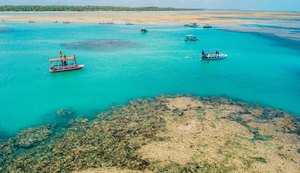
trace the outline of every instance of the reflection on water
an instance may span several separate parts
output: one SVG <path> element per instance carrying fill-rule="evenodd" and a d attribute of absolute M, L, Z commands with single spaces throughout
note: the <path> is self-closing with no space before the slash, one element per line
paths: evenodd
<path fill-rule="evenodd" d="M 124 40 L 91 40 L 89 41 L 83 41 L 67 43 L 63 44 L 63 46 L 73 49 L 88 50 L 92 50 L 109 51 L 113 51 L 122 49 L 133 48 L 138 48 L 142 46 L 140 43 L 132 41 Z"/>

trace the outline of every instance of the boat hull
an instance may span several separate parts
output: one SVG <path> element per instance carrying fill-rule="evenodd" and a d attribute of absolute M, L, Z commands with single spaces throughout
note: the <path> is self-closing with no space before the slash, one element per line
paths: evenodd
<path fill-rule="evenodd" d="M 220 55 L 216 57 L 216 55 L 214 58 L 214 56 L 210 58 L 206 57 L 202 57 L 202 60 L 209 61 L 214 61 L 221 60 L 227 58 L 227 55 L 225 54 L 220 54 Z"/>
<path fill-rule="evenodd" d="M 198 41 L 198 39 L 186 39 L 183 41 L 190 42 Z"/>
<path fill-rule="evenodd" d="M 64 68 L 56 69 L 51 69 L 49 70 L 51 73 L 62 72 L 70 71 L 79 70 L 83 68 L 85 66 L 83 65 L 76 65 L 78 66 Z"/>

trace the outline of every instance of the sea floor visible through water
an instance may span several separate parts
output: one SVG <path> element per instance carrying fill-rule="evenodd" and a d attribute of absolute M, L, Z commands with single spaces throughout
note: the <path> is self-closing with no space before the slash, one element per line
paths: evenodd
<path fill-rule="evenodd" d="M 234 32 L 218 29 L 187 28 L 177 25 L 118 25 L 43 23 L 17 23 L 1 22 L 0 27 L 0 119 L 0 131 L 2 137 L 13 135 L 21 129 L 41 124 L 62 121 L 57 116 L 57 111 L 62 110 L 70 111 L 76 116 L 93 116 L 97 113 L 106 109 L 113 105 L 125 104 L 130 100 L 139 98 L 152 97 L 164 94 L 190 94 L 198 96 L 223 96 L 277 108 L 300 116 L 300 50 L 289 40 L 263 34 L 259 35 L 250 33 Z M 69 55 L 76 54 L 78 63 L 86 65 L 84 69 L 77 71 L 53 74 L 49 73 L 49 67 L 48 58 L 57 57 L 60 50 Z M 225 60 L 208 63 L 200 60 L 201 50 L 217 50 L 230 56 Z M 186 34 L 193 34 L 199 38 L 199 42 L 183 42 Z M 139 30 L 142 27 L 148 27 L 149 33 L 141 34 Z"/>
<path fill-rule="evenodd" d="M 299 172 L 300 154 L 300 123 L 296 122 L 294 116 L 281 111 L 248 104 L 224 98 L 208 97 L 190 97 L 176 95 L 178 96 L 162 96 L 150 99 L 139 99 L 131 102 L 125 106 L 116 106 L 89 119 L 85 118 L 72 119 L 63 127 L 48 125 L 25 129 L 12 138 L 0 143 L 0 172 L 79 172 L 83 173 L 94 172 L 154 172 L 158 173 L 167 172 L 284 172 L 295 173 Z M 66 113 L 65 117 L 70 116 Z"/>

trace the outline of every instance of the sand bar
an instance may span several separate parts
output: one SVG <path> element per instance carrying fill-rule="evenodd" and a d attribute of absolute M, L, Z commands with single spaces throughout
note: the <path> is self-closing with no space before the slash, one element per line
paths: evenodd
<path fill-rule="evenodd" d="M 140 24 L 148 24 L 171 23 L 184 23 L 188 22 L 211 23 L 245 23 L 250 22 L 244 18 L 253 18 L 252 20 L 256 21 L 255 18 L 259 21 L 262 19 L 266 19 L 270 18 L 275 19 L 299 19 L 300 13 L 294 12 L 252 12 L 230 11 L 178 11 L 142 12 L 116 12 L 110 11 L 112 12 L 4 12 L 0 13 L 0 21 L 17 22 L 26 22 L 30 21 L 39 22 L 65 22 L 88 23 L 111 22 L 121 24 L 127 21 Z"/>

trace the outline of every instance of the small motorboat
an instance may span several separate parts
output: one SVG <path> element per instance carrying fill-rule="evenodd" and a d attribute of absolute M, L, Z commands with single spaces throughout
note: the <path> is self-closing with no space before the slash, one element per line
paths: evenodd
<path fill-rule="evenodd" d="M 47 60 L 51 63 L 51 65 L 49 70 L 51 73 L 56 72 L 61 72 L 77 70 L 81 69 L 85 66 L 84 65 L 80 64 L 77 64 L 76 58 L 75 55 L 71 57 L 66 57 L 66 55 L 65 54 L 63 58 L 62 56 L 62 52 L 60 50 L 60 56 L 59 58 L 55 58 Z"/>
<path fill-rule="evenodd" d="M 127 25 L 134 25 L 134 24 L 128 21 L 124 24 Z"/>
<path fill-rule="evenodd" d="M 102 21 L 97 24 L 106 25 L 112 25 L 115 24 L 111 21 L 106 21 L 108 22 Z"/>
<path fill-rule="evenodd" d="M 207 52 L 202 50 L 202 57 L 201 55 L 202 60 L 208 61 L 221 60 L 227 58 L 228 56 L 227 54 L 223 54 L 218 51 L 218 50 L 214 53 Z"/>
<path fill-rule="evenodd" d="M 186 35 L 186 36 L 184 40 L 188 42 L 193 41 L 198 41 L 198 38 L 196 36 L 192 35 Z"/>
<path fill-rule="evenodd" d="M 145 28 L 143 28 L 139 30 L 143 33 L 147 33 L 149 31 Z"/>
<path fill-rule="evenodd" d="M 209 28 L 212 28 L 212 26 L 208 24 L 206 24 L 202 27 L 207 29 Z"/>
<path fill-rule="evenodd" d="M 196 23 L 191 23 L 183 25 L 186 27 L 195 27 L 193 28 L 198 27 L 200 26 Z"/>

